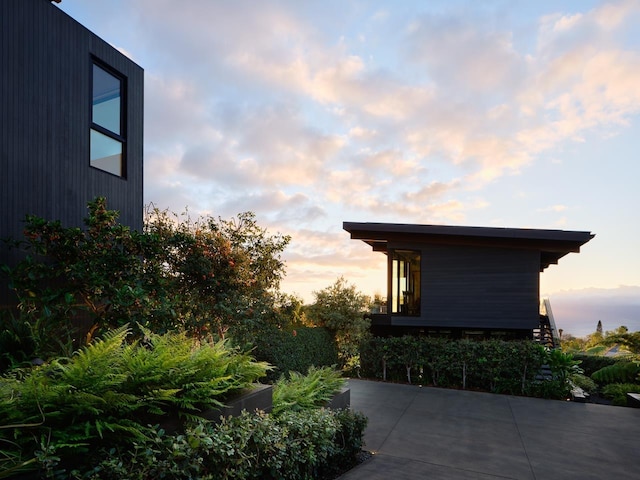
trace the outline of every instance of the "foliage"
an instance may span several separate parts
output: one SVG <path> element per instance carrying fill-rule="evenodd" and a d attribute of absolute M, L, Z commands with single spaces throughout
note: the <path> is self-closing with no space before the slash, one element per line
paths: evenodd
<path fill-rule="evenodd" d="M 335 338 L 338 349 L 339 359 L 344 366 L 350 359 L 358 355 L 359 344 L 369 336 L 370 320 L 364 317 L 369 310 L 369 298 L 358 291 L 354 285 L 350 284 L 341 276 L 335 283 L 324 289 L 314 293 L 315 301 L 307 310 L 308 321 L 314 325 L 327 328 Z"/>
<path fill-rule="evenodd" d="M 589 377 L 583 374 L 571 374 L 569 378 L 572 383 L 586 392 L 590 394 L 596 392 L 597 388 L 597 384 Z"/>
<path fill-rule="evenodd" d="M 196 343 L 183 334 L 156 335 L 148 332 L 144 342 L 127 343 L 128 328 L 123 327 L 105 335 L 69 358 L 60 358 L 30 370 L 14 370 L 3 378 L 0 389 L 0 440 L 11 441 L 12 450 L 19 458 L 31 458 L 37 451 L 54 452 L 66 458 L 91 451 L 96 445 L 143 440 L 148 434 L 147 422 L 169 411 L 189 416 L 209 407 L 218 406 L 229 395 L 250 385 L 265 374 L 268 365 L 254 362 L 249 356 L 228 348 L 224 341 L 216 343 Z"/>
<path fill-rule="evenodd" d="M 348 468 L 354 464 L 361 448 L 366 419 L 361 413 L 320 409 L 304 412 L 288 412 L 275 416 L 259 412 L 253 413 L 243 412 L 240 416 L 225 418 L 219 425 L 198 420 L 187 426 L 183 434 L 167 435 L 163 430 L 156 427 L 148 439 L 138 442 L 130 449 L 119 445 L 101 448 L 93 458 L 94 464 L 87 468 L 76 468 L 73 478 L 94 480 L 147 479 L 151 478 L 219 480 L 234 479 L 287 479 L 294 480 L 329 478 L 340 468 Z"/>
<path fill-rule="evenodd" d="M 640 384 L 632 383 L 613 383 L 605 386 L 602 391 L 603 395 L 607 398 L 611 399 L 613 404 L 619 406 L 627 406 L 627 393 L 635 393 L 640 392 Z"/>
<path fill-rule="evenodd" d="M 542 365 L 546 363 L 548 354 L 541 346 L 529 341 L 511 341 L 492 340 L 479 342 L 450 340 L 441 338 L 406 336 L 391 338 L 376 337 L 364 342 L 361 348 L 361 360 L 363 375 L 388 380 L 413 382 L 416 377 L 420 383 L 443 387 L 479 389 L 499 393 L 534 395 L 540 394 L 540 381 L 536 379 Z M 562 374 L 562 383 L 568 375 Z M 562 368 L 558 365 L 558 374 Z"/>
<path fill-rule="evenodd" d="M 284 273 L 284 263 L 279 256 L 290 240 L 287 236 L 271 235 L 258 226 L 252 212 L 242 213 L 236 219 L 224 220 L 207 217 L 192 221 L 188 216 L 181 221 L 177 215 L 155 209 L 149 209 L 144 232 L 133 231 L 117 222 L 118 213 L 107 209 L 106 200 L 100 197 L 89 203 L 85 229 L 64 227 L 59 221 L 48 221 L 36 216 L 27 216 L 24 241 L 17 243 L 27 256 L 13 268 L 2 267 L 9 277 L 9 283 L 19 300 L 19 325 L 28 325 L 32 347 L 26 344 L 24 356 L 34 355 L 44 358 L 57 355 L 67 355 L 88 342 L 98 329 L 116 328 L 127 323 L 146 326 L 159 333 L 180 328 L 197 337 L 223 336 L 230 326 L 267 315 L 275 308 L 277 288 Z"/>
<path fill-rule="evenodd" d="M 602 368 L 593 373 L 591 376 L 594 380 L 600 384 L 623 383 L 633 382 L 640 379 L 640 362 L 626 362 L 622 361 Z"/>
<path fill-rule="evenodd" d="M 29 363 L 35 358 L 35 354 L 36 346 L 31 331 L 31 325 L 20 316 L 16 316 L 11 310 L 0 310 L 0 373 L 12 368 Z"/>
<path fill-rule="evenodd" d="M 574 353 L 573 355 L 574 359 L 581 361 L 580 366 L 584 371 L 584 375 L 590 376 L 596 371 L 606 366 L 612 365 L 618 362 L 619 360 L 613 357 L 609 357 L 596 355 L 591 355 L 583 353 Z"/>
<path fill-rule="evenodd" d="M 105 199 L 99 198 L 89 204 L 89 215 L 85 220 L 86 230 L 63 227 L 59 221 L 48 221 L 33 215 L 27 216 L 24 234 L 26 240 L 20 244 L 28 255 L 12 269 L 5 268 L 9 276 L 9 284 L 19 298 L 20 320 L 29 323 L 36 354 L 43 358 L 63 352 L 52 338 L 63 343 L 67 351 L 79 346 L 90 331 L 92 322 L 109 327 L 129 322 L 142 321 L 157 308 L 157 300 L 150 293 L 157 289 L 156 279 L 143 259 L 149 255 L 146 237 L 117 223 L 118 212 L 107 210 Z M 89 318 L 89 325 L 83 325 L 73 319 Z"/>
<path fill-rule="evenodd" d="M 246 332 L 241 336 L 232 333 L 232 340 L 243 349 L 253 347 L 252 354 L 258 360 L 267 362 L 274 367 L 267 375 L 267 381 L 274 381 L 292 371 L 297 372 L 305 372 L 312 366 L 320 367 L 338 364 L 337 352 L 334 340 L 327 329 L 302 327 L 284 330 L 269 324 L 264 324 L 251 332 Z"/>
<path fill-rule="evenodd" d="M 640 331 L 636 332 L 629 332 L 626 327 L 623 326 L 612 332 L 605 332 L 607 333 L 603 341 L 607 345 L 620 345 L 628 352 L 635 355 L 640 355 Z"/>
<path fill-rule="evenodd" d="M 271 236 L 257 224 L 254 213 L 248 212 L 239 214 L 236 219 L 227 220 L 205 217 L 192 220 L 186 212 L 181 219 L 170 211 L 153 208 L 148 210 L 145 225 L 145 234 L 156 241 L 161 247 L 156 260 L 164 266 L 170 279 L 170 292 L 178 301 L 181 325 L 199 336 L 212 331 L 223 337 L 229 328 L 251 318 L 258 312 L 269 311 L 280 281 L 284 274 L 284 263 L 280 255 L 289 242 L 291 237 L 279 235 Z"/>
<path fill-rule="evenodd" d="M 345 381 L 340 372 L 330 367 L 316 368 L 312 366 L 308 370 L 307 374 L 303 375 L 297 372 L 290 372 L 288 376 L 281 377 L 273 386 L 273 406 L 272 413 L 276 415 L 286 411 L 300 411 L 313 409 L 326 405 L 331 399 L 344 386 Z"/>

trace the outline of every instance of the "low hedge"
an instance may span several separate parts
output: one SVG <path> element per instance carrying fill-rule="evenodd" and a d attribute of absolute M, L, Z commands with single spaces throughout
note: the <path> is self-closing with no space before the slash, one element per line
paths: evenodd
<path fill-rule="evenodd" d="M 565 380 L 566 372 L 572 369 L 570 356 L 559 353 L 552 357 L 539 345 L 530 341 L 511 341 L 493 340 L 483 341 L 455 340 L 427 337 L 404 336 L 388 338 L 374 338 L 361 346 L 361 374 L 366 377 L 451 388 L 476 389 L 498 393 L 563 398 L 569 390 L 568 384 Z M 542 365 L 553 361 L 567 361 L 567 365 L 558 365 L 553 379 L 546 381 L 541 380 L 539 374 Z"/>

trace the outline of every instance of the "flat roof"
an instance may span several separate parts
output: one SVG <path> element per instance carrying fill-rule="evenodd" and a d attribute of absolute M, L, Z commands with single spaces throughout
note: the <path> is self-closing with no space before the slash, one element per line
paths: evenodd
<path fill-rule="evenodd" d="M 542 229 L 461 226 L 362 222 L 343 222 L 343 229 L 351 234 L 351 238 L 361 240 L 370 245 L 374 251 L 386 252 L 388 242 L 394 242 L 470 246 L 477 246 L 533 250 L 541 251 L 540 272 L 551 264 L 556 264 L 560 258 L 572 252 L 578 253 L 581 246 L 596 236 L 590 232 Z"/>

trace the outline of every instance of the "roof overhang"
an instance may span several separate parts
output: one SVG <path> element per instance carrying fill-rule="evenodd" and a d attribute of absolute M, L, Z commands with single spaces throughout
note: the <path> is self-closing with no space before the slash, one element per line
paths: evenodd
<path fill-rule="evenodd" d="M 540 251 L 540 272 L 552 264 L 557 264 L 559 259 L 571 252 L 579 253 L 581 246 L 593 238 L 594 234 L 584 231 L 576 231 L 512 228 L 481 227 L 410 224 L 343 222 L 343 229 L 350 233 L 352 239 L 359 239 L 370 245 L 374 251 L 386 252 L 388 243 L 410 243 L 491 247 Z"/>

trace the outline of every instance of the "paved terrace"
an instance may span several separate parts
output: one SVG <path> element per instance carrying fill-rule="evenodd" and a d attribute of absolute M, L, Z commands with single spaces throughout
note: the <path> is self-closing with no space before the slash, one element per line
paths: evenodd
<path fill-rule="evenodd" d="M 550 480 L 559 479 L 640 479 L 640 409 L 568 402 L 474 392 L 412 386 L 350 379 L 351 408 L 369 416 L 369 424 L 365 434 L 366 449 L 376 454 L 369 460 L 342 476 L 340 480 L 419 479 L 467 480 L 524 479 Z"/>

